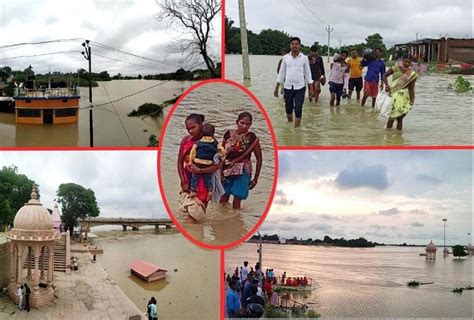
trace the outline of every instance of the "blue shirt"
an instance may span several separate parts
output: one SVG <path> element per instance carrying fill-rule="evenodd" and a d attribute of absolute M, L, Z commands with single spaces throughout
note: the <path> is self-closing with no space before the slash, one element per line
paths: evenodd
<path fill-rule="evenodd" d="M 240 304 L 239 297 L 236 291 L 229 288 L 227 292 L 226 299 L 226 310 L 228 315 L 232 314 L 230 313 L 237 314 L 240 309 Z"/>
<path fill-rule="evenodd" d="M 243 307 L 246 307 L 247 303 L 246 300 L 250 297 L 252 296 L 251 287 L 252 289 L 252 283 L 248 281 L 243 291 L 242 298 L 242 303 Z"/>
<path fill-rule="evenodd" d="M 382 60 L 378 60 L 376 59 L 369 62 L 369 61 L 364 59 L 363 61 L 362 59 L 361 66 L 363 67 L 367 66 L 367 72 L 365 78 L 366 81 L 370 81 L 378 83 L 385 73 L 386 71 L 385 64 Z"/>

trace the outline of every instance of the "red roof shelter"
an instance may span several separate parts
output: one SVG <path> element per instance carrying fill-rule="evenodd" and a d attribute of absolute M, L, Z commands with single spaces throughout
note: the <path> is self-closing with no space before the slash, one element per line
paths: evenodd
<path fill-rule="evenodd" d="M 160 267 L 154 264 L 141 260 L 136 260 L 129 265 L 132 273 L 149 282 L 165 278 L 167 270 Z"/>

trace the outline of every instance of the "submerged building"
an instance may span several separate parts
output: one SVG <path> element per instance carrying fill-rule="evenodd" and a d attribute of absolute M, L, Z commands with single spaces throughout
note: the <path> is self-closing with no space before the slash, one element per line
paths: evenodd
<path fill-rule="evenodd" d="M 407 52 L 424 62 L 449 63 L 453 61 L 461 63 L 474 64 L 474 39 L 463 39 L 442 37 L 438 39 L 426 38 L 402 44 L 395 44 L 395 58 L 400 58 L 403 52 Z"/>
<path fill-rule="evenodd" d="M 36 88 L 35 76 L 31 66 L 26 70 L 26 84 L 17 88 L 14 96 L 15 104 L 16 123 L 25 124 L 54 124 L 77 123 L 79 119 L 79 103 L 80 97 L 78 88 L 51 88 L 51 84 L 46 88 Z"/>

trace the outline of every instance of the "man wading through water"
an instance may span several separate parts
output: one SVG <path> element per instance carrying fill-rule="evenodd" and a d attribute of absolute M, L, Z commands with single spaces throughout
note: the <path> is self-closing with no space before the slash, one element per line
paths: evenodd
<path fill-rule="evenodd" d="M 280 84 L 284 85 L 284 95 L 286 112 L 289 123 L 293 121 L 293 111 L 295 115 L 295 128 L 300 126 L 301 122 L 303 105 L 305 97 L 306 85 L 313 83 L 308 57 L 301 53 L 301 40 L 295 37 L 290 40 L 291 52 L 284 56 L 278 76 L 276 86 L 274 92 L 274 96 L 278 98 Z M 310 96 L 313 96 L 314 92 L 313 86 L 310 86 Z"/>

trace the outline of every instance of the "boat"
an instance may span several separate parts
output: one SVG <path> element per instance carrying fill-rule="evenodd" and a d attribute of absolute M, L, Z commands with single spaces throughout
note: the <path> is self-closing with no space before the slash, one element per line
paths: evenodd
<path fill-rule="evenodd" d="M 130 264 L 129 267 L 131 269 L 131 273 L 136 275 L 144 280 L 148 282 L 154 281 L 165 278 L 167 270 L 149 262 L 141 260 L 136 260 Z"/>
<path fill-rule="evenodd" d="M 272 284 L 272 289 L 275 290 L 285 291 L 283 290 L 292 291 L 312 291 L 312 278 L 304 277 L 285 277 L 283 280 L 281 277 L 277 277 Z"/>

